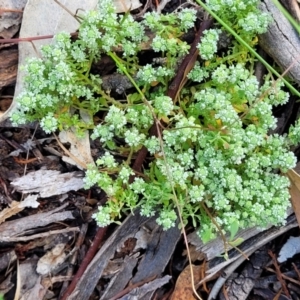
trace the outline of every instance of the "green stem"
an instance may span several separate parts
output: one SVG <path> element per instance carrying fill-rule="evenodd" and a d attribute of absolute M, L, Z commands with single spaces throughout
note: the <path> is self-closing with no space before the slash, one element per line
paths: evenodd
<path fill-rule="evenodd" d="M 128 72 L 126 68 L 124 67 L 122 63 L 120 63 L 120 59 L 115 53 L 110 51 L 110 52 L 106 53 L 115 61 L 116 64 L 120 69 L 128 78 L 132 84 L 136 89 L 141 96 L 143 100 L 146 100 L 144 95 L 140 88 L 138 86 L 135 81 L 132 77 Z"/>
<path fill-rule="evenodd" d="M 129 166 L 133 155 L 134 154 L 134 150 L 131 146 L 130 151 L 130 152 L 127 159 L 125 163 Z"/>
<path fill-rule="evenodd" d="M 96 55 L 92 54 L 91 55 L 91 59 L 90 57 L 88 69 L 86 72 L 85 76 L 88 76 L 90 72 L 92 65 L 92 64 L 94 60 L 94 56 Z"/>
<path fill-rule="evenodd" d="M 246 42 L 229 26 L 217 15 L 206 5 L 200 0 L 196 0 L 196 2 L 200 5 L 216 20 L 231 34 L 234 36 L 237 41 L 248 49 L 250 53 L 256 57 L 268 70 L 274 74 L 279 78 L 282 79 L 285 84 L 290 90 L 292 92 L 299 97 L 300 97 L 300 92 L 299 92 L 284 78 L 270 65 Z"/>

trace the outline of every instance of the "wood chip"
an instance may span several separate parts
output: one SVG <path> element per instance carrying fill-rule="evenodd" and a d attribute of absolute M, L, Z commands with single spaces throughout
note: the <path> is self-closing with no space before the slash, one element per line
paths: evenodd
<path fill-rule="evenodd" d="M 41 198 L 50 197 L 54 195 L 60 195 L 68 192 L 72 190 L 76 191 L 83 188 L 83 172 L 75 172 L 63 173 L 63 174 L 58 171 L 52 170 L 40 170 L 38 171 L 32 172 L 22 177 L 16 179 L 10 184 L 15 187 L 17 191 L 24 193 L 39 193 Z"/>
<path fill-rule="evenodd" d="M 65 204 L 60 207 L 48 212 L 42 213 L 37 214 L 11 221 L 7 221 L 0 225 L 0 242 L 7 241 L 14 241 L 14 238 L 19 238 L 17 237 L 25 234 L 27 230 L 34 229 L 38 227 L 42 227 L 55 222 L 62 222 L 62 221 L 75 219 L 71 211 L 58 212 L 67 206 L 69 204 Z"/>

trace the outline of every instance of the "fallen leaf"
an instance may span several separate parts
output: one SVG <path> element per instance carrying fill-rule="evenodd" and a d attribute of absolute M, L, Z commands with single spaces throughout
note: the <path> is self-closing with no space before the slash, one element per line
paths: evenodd
<path fill-rule="evenodd" d="M 10 207 L 3 209 L 0 213 L 0 224 L 4 222 L 7 219 L 23 210 L 24 210 L 25 207 L 33 207 L 35 208 L 39 206 L 39 202 L 35 201 L 38 197 L 38 195 L 28 195 L 22 202 L 14 201 L 10 204 Z"/>
<path fill-rule="evenodd" d="M 62 157 L 63 161 L 64 161 L 73 165 L 75 165 L 80 169 L 86 169 L 88 164 L 94 164 L 94 161 L 91 155 L 90 147 L 89 134 L 88 132 L 85 132 L 83 137 L 81 138 L 80 138 L 74 133 L 72 129 L 68 129 L 70 130 L 64 130 L 59 133 L 59 138 L 62 144 L 63 143 L 69 143 L 71 148 L 67 151 L 69 156 L 64 156 Z"/>
<path fill-rule="evenodd" d="M 172 295 L 171 300 L 190 300 L 199 299 L 194 296 L 194 295 L 192 287 L 191 270 L 189 264 L 182 272 L 177 279 L 175 289 Z M 200 265 L 198 266 L 192 265 L 193 272 L 194 278 L 194 282 L 195 284 L 200 281 L 201 277 L 201 270 L 202 266 Z"/>
<path fill-rule="evenodd" d="M 0 13 L 1 17 L 0 28 L 0 37 L 6 39 L 11 38 L 18 32 L 20 24 L 21 24 L 22 20 L 22 11 L 24 8 L 26 4 L 27 0 L 20 0 L 16 1 L 8 0 L 1 0 L 0 3 Z"/>

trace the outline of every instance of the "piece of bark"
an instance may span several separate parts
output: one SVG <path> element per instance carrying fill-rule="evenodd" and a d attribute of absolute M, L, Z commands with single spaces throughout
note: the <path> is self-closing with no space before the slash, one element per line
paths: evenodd
<path fill-rule="evenodd" d="M 0 89 L 6 86 L 13 85 L 16 81 L 18 64 L 18 50 L 16 49 L 11 49 L 9 50 L 2 50 L 0 53 Z"/>
<path fill-rule="evenodd" d="M 74 232 L 79 232 L 80 229 L 77 227 L 69 227 L 67 228 L 66 228 L 58 230 L 52 230 L 41 233 L 36 234 L 28 236 L 15 237 L 11 237 L 5 238 L 5 241 L 8 242 L 26 242 L 35 239 L 44 239 L 49 237 L 49 236 L 53 235 L 68 234 L 73 233 L 74 236 Z"/>
<path fill-rule="evenodd" d="M 119 299 L 122 300 L 149 300 L 153 299 L 153 293 L 158 289 L 169 282 L 172 277 L 168 275 L 165 276 L 157 279 L 156 279 L 145 284 L 140 287 L 134 289 L 129 293 L 121 298 Z"/>
<path fill-rule="evenodd" d="M 232 274 L 226 284 L 227 297 L 230 299 L 246 300 L 254 286 L 257 280 L 263 272 L 264 268 L 269 260 L 268 252 L 266 247 L 262 247 L 262 248 L 258 250 L 250 257 L 250 261 L 247 262 L 244 268 L 241 272 Z M 219 298 L 220 300 L 224 300 L 228 299 L 222 294 L 221 294 Z"/>
<path fill-rule="evenodd" d="M 36 285 L 37 281 L 39 282 L 40 281 L 39 276 L 36 271 L 37 261 L 38 258 L 35 256 L 34 258 L 28 259 L 20 263 L 19 267 L 20 279 L 22 284 L 21 285 L 21 290 L 20 295 L 24 295 Z M 22 299 L 27 299 L 26 297 Z"/>
<path fill-rule="evenodd" d="M 11 251 L 5 253 L 0 256 L 0 272 L 1 272 L 6 269 L 8 269 L 8 266 L 10 266 L 15 262 L 17 258 L 15 250 L 11 250 Z"/>
<path fill-rule="evenodd" d="M 133 271 L 133 270 L 136 266 L 138 259 L 137 255 L 135 255 L 131 257 L 126 256 L 124 260 L 120 270 L 119 271 L 110 281 L 105 291 L 100 299 L 101 300 L 108 300 L 120 292 L 125 288 L 132 277 Z"/>
<path fill-rule="evenodd" d="M 205 281 L 211 278 L 226 267 L 241 257 L 244 261 L 246 258 L 246 256 L 250 255 L 255 251 L 274 239 L 279 236 L 291 229 L 297 227 L 298 225 L 295 215 L 291 215 L 287 220 L 287 222 L 284 226 L 278 227 L 272 227 L 269 229 L 260 233 L 253 237 L 247 240 L 237 247 L 240 251 L 233 249 L 229 252 L 229 258 L 226 260 L 220 257 L 217 257 L 210 261 L 208 271 L 207 269 Z M 244 256 L 241 254 L 243 252 Z M 218 279 L 222 279 L 221 277 Z"/>
<path fill-rule="evenodd" d="M 0 242 L 9 241 L 13 241 L 14 237 L 18 238 L 17 237 L 21 235 L 25 234 L 25 232 L 31 229 L 34 229 L 38 227 L 42 227 L 55 222 L 61 222 L 67 220 L 71 220 L 75 219 L 71 211 L 67 211 L 59 212 L 61 210 L 65 208 L 68 204 L 66 204 L 59 207 L 48 212 L 35 214 L 27 217 L 25 217 L 11 221 L 7 221 L 0 225 Z"/>
<path fill-rule="evenodd" d="M 254 293 L 252 293 L 256 296 L 260 296 L 259 300 L 260 299 L 271 299 L 286 300 L 290 300 L 293 298 L 288 297 L 282 293 L 278 294 L 278 292 L 273 292 L 268 288 L 266 289 L 254 289 Z M 296 298 L 294 299 L 298 299 L 300 298 Z M 259 297 L 255 298 L 256 299 Z"/>
<path fill-rule="evenodd" d="M 299 52 L 300 46 L 300 41 L 299 36 L 289 22 L 283 15 L 275 5 L 272 0 L 263 0 L 260 5 L 261 11 L 271 14 L 274 20 L 269 26 L 268 31 L 260 36 L 259 41 L 260 46 L 271 56 L 280 67 L 283 72 L 289 68 L 288 75 L 296 82 L 300 85 L 300 56 Z"/>
<path fill-rule="evenodd" d="M 158 276 L 162 273 L 167 265 L 180 238 L 181 232 L 178 228 L 178 221 L 175 226 L 167 230 L 163 230 L 161 226 L 156 226 L 154 230 L 152 231 L 152 235 L 149 243 L 147 246 L 145 254 L 142 260 L 138 266 L 138 270 L 132 280 L 132 284 L 143 281 L 144 280 L 155 275 Z"/>
<path fill-rule="evenodd" d="M 119 228 L 114 232 L 97 253 L 79 281 L 76 287 L 72 293 L 68 298 L 68 300 L 76 300 L 74 299 L 88 300 L 93 292 L 102 274 L 108 263 L 113 256 L 116 250 L 121 247 L 126 240 L 130 238 L 135 236 L 141 226 L 149 220 L 147 217 L 141 216 L 137 211 L 134 215 L 129 215 Z M 150 218 L 154 220 L 154 217 Z"/>
<path fill-rule="evenodd" d="M 68 192 L 72 190 L 76 191 L 83 188 L 83 172 L 77 172 L 61 173 L 55 170 L 37 170 L 39 171 L 32 172 L 22 177 L 18 178 L 11 182 L 11 185 L 18 191 L 24 193 L 39 193 L 41 198 L 50 197 L 54 195 L 60 195 Z"/>
<path fill-rule="evenodd" d="M 210 261 L 224 252 L 224 245 L 223 241 L 219 236 L 216 238 L 204 244 L 198 235 L 196 230 L 194 231 L 187 236 L 188 242 L 194 246 L 196 251 L 204 253 L 207 261 Z M 240 229 L 236 234 L 235 239 L 242 238 L 244 242 L 257 235 L 270 229 L 273 226 L 271 225 L 263 230 L 256 228 L 258 227 L 253 227 L 244 229 Z M 288 218 L 292 218 L 293 210 L 289 209 L 287 213 Z M 228 245 L 227 249 L 228 251 L 233 248 Z M 228 234 L 226 238 L 229 238 Z"/>

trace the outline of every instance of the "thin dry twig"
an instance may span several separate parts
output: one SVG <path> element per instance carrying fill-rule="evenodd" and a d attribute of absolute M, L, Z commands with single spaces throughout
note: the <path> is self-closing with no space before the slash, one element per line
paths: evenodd
<path fill-rule="evenodd" d="M 300 286 L 300 282 L 299 280 L 295 280 L 295 279 L 288 276 L 283 273 L 281 273 L 283 279 L 287 280 L 294 283 L 295 284 Z M 267 271 L 271 272 L 276 274 L 276 271 L 271 268 L 266 268 Z"/>
<path fill-rule="evenodd" d="M 78 250 L 83 243 L 85 238 L 88 227 L 88 223 L 84 223 L 81 228 L 76 243 L 74 247 L 75 251 L 70 260 L 70 264 L 67 271 L 66 276 L 70 278 L 69 280 L 71 280 L 74 272 L 74 267 L 76 263 L 78 256 Z M 63 285 L 60 292 L 60 296 L 62 296 L 65 292 L 67 289 L 68 285 L 68 281 L 64 281 Z"/>
<path fill-rule="evenodd" d="M 13 9 L 0 8 L 0 15 L 3 13 L 10 12 L 19 13 L 23 13 L 23 10 Z"/>
<path fill-rule="evenodd" d="M 300 279 L 300 271 L 299 270 L 295 264 L 296 263 L 292 263 L 294 269 L 297 274 L 299 281 Z M 298 280 L 299 286 L 300 284 Z"/>
<path fill-rule="evenodd" d="M 283 291 L 287 297 L 291 298 L 290 294 L 289 293 L 285 282 L 283 278 L 283 274 L 282 274 L 275 255 L 270 249 L 268 252 L 268 253 L 271 257 L 273 262 L 273 264 L 275 268 L 277 278 L 279 281 L 282 287 Z"/>
<path fill-rule="evenodd" d="M 80 266 L 78 270 L 68 288 L 63 296 L 60 300 L 67 300 L 68 298 L 72 293 L 87 267 L 94 257 L 96 252 L 97 252 L 100 245 L 103 240 L 104 237 L 107 230 L 107 227 L 103 228 L 99 228 L 94 239 L 92 244 L 89 249 Z"/>

